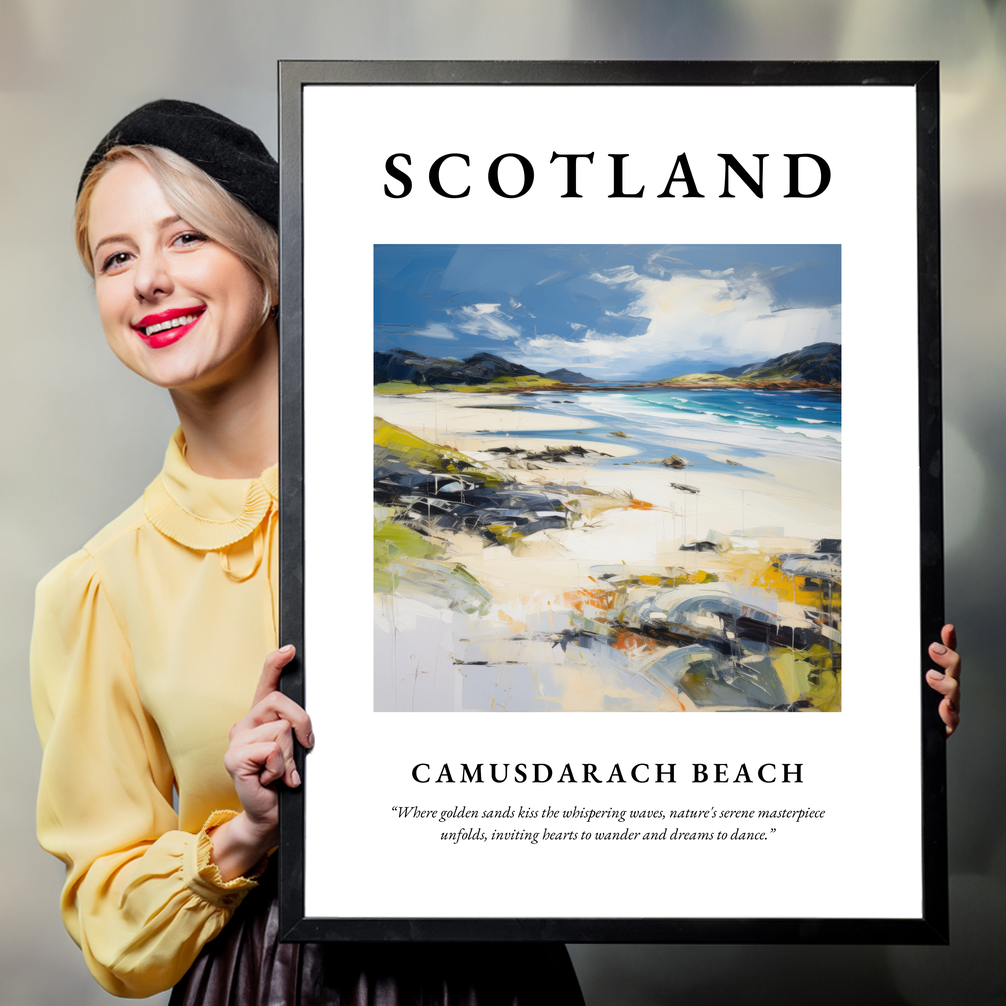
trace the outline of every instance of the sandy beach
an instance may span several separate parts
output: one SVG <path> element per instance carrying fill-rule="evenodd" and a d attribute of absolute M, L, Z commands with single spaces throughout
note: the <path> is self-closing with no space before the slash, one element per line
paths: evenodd
<path fill-rule="evenodd" d="M 536 450 L 555 444 L 594 447 L 627 462 L 617 467 L 551 465 L 534 476 L 582 483 L 601 492 L 626 491 L 661 508 L 676 512 L 688 521 L 688 532 L 694 537 L 710 529 L 726 534 L 755 533 L 758 528 L 775 527 L 784 529 L 782 536 L 807 539 L 840 538 L 840 465 L 833 462 L 766 453 L 757 460 L 761 475 L 741 474 L 725 460 L 731 455 L 721 444 L 689 437 L 687 444 L 722 462 L 719 471 L 672 470 L 659 465 L 631 463 L 640 453 L 631 440 L 608 436 L 603 447 L 595 439 L 610 432 L 601 424 L 541 413 L 527 406 L 527 396 L 441 393 L 401 396 L 375 396 L 375 414 L 431 442 L 443 444 L 491 464 L 499 461 L 486 451 L 509 444 L 519 435 L 521 444 Z M 545 421 L 551 426 L 549 437 L 528 437 L 525 431 L 540 430 Z M 671 483 L 685 484 L 700 490 L 693 494 L 671 489 Z M 576 434 L 578 430 L 596 435 L 591 442 Z M 673 453 L 674 433 L 670 431 L 668 453 Z"/>
<path fill-rule="evenodd" d="M 836 458 L 789 454 L 784 436 L 777 451 L 740 452 L 698 428 L 677 430 L 669 423 L 655 456 L 653 440 L 623 434 L 616 422 L 564 414 L 554 398 L 546 411 L 530 395 L 429 392 L 409 395 L 375 395 L 375 415 L 391 427 L 454 453 L 460 473 L 471 463 L 472 478 L 424 500 L 381 509 L 379 519 L 410 525 L 437 554 L 391 557 L 396 588 L 376 595 L 377 661 L 376 708 L 493 709 L 558 709 L 838 708 L 838 559 L 824 554 L 840 537 L 840 465 Z M 472 488 L 480 478 L 532 500 L 524 525 L 475 524 L 434 513 L 444 495 Z M 422 677 L 401 653 L 425 653 Z M 447 584 L 443 570 L 462 571 L 472 582 Z M 736 685 L 736 666 L 753 679 Z"/>

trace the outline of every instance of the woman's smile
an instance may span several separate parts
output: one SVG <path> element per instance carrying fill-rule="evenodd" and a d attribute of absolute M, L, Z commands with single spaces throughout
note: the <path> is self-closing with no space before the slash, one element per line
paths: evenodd
<path fill-rule="evenodd" d="M 186 335 L 194 326 L 206 309 L 204 305 L 191 307 L 170 309 L 156 314 L 147 315 L 133 325 L 134 331 L 152 348 L 157 349 L 175 343 Z"/>

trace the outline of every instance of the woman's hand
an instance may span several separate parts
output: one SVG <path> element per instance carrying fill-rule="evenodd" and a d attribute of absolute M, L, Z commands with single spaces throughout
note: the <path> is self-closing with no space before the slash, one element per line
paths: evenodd
<path fill-rule="evenodd" d="M 213 848 L 211 857 L 225 881 L 244 874 L 254 867 L 278 841 L 278 792 L 273 784 L 282 779 L 286 786 L 297 788 L 301 781 L 294 762 L 293 735 L 306 747 L 313 747 L 314 740 L 310 718 L 303 708 L 278 690 L 278 682 L 283 669 L 296 654 L 293 645 L 269 653 L 249 713 L 232 727 L 224 764 L 230 774 L 243 809 L 242 813 L 209 833 Z"/>
<path fill-rule="evenodd" d="M 944 626 L 941 632 L 941 643 L 932 643 L 929 648 L 929 655 L 944 671 L 930 669 L 926 675 L 927 683 L 944 697 L 939 706 L 939 714 L 946 727 L 946 736 L 950 736 L 959 725 L 961 657 L 956 651 L 957 645 L 956 633 L 953 625 L 948 624 Z"/>

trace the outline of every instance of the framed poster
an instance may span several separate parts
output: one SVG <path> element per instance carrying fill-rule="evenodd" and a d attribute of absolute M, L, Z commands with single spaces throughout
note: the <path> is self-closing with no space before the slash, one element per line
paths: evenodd
<path fill-rule="evenodd" d="M 923 675 L 942 621 L 937 66 L 927 63 L 319 63 L 281 63 L 282 630 L 299 654 L 284 687 L 312 713 L 318 746 L 301 763 L 304 789 L 282 794 L 281 920 L 288 939 L 834 942 L 944 942 L 947 932 L 943 727 Z"/>

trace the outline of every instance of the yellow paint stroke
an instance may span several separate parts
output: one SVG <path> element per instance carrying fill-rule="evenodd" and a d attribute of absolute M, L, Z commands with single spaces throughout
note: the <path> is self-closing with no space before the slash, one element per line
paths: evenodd
<path fill-rule="evenodd" d="M 782 572 L 779 556 L 737 553 L 725 553 L 718 558 L 727 568 L 720 573 L 722 579 L 742 585 L 763 590 L 780 598 L 804 606 L 828 612 L 837 616 L 841 609 L 841 588 L 839 584 L 832 584 L 799 574 L 795 576 Z"/>
<path fill-rule="evenodd" d="M 801 659 L 796 659 L 791 650 L 777 650 L 772 657 L 772 665 L 776 672 L 783 687 L 788 702 L 794 702 L 808 697 L 810 688 L 809 674 L 812 669 L 812 665 Z"/>
<path fill-rule="evenodd" d="M 528 627 L 526 622 L 508 615 L 501 607 L 496 614 L 499 620 L 504 623 L 513 634 L 522 634 L 528 632 Z"/>

